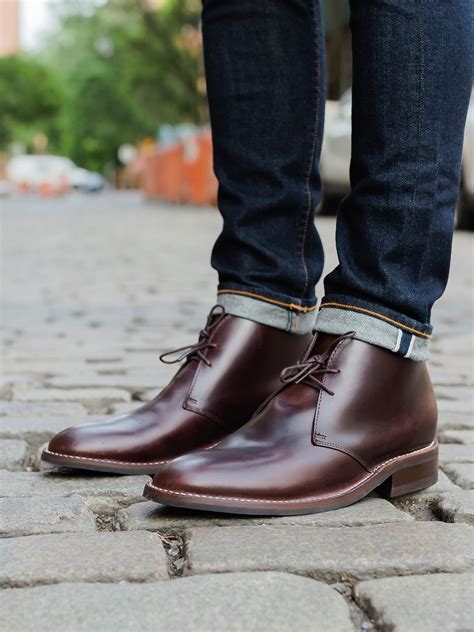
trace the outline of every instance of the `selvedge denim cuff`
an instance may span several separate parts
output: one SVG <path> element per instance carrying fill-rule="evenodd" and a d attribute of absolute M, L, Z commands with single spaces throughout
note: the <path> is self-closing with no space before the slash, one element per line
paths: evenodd
<path fill-rule="evenodd" d="M 429 334 L 418 334 L 375 316 L 348 308 L 328 307 L 322 305 L 317 315 L 315 327 L 315 331 L 336 335 L 340 335 L 349 331 L 355 331 L 355 338 L 365 342 L 385 348 L 406 358 L 417 361 L 426 361 L 429 356 Z"/>
<path fill-rule="evenodd" d="M 289 332 L 297 334 L 305 334 L 313 332 L 316 318 L 316 310 L 300 312 L 268 302 L 263 296 L 261 299 L 235 293 L 227 292 L 225 293 L 218 293 L 217 299 L 217 303 L 223 306 L 227 313 L 254 321 L 258 323 L 274 327 Z"/>

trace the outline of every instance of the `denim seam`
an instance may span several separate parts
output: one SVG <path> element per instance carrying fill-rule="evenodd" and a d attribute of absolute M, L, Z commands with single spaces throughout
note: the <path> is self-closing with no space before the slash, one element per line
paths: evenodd
<path fill-rule="evenodd" d="M 321 68 L 320 67 L 319 42 L 320 38 L 318 22 L 316 16 L 315 3 L 311 2 L 311 10 L 313 36 L 315 73 L 315 95 L 313 130 L 307 171 L 305 178 L 305 185 L 307 202 L 306 213 L 304 219 L 304 226 L 301 244 L 301 261 L 303 266 L 304 276 L 304 284 L 301 296 L 304 297 L 308 287 L 309 277 L 308 269 L 305 258 L 306 242 L 313 200 L 310 185 L 311 175 L 314 165 L 315 152 L 318 139 L 318 133 L 320 114 L 320 97 L 319 93 L 320 87 Z"/>
<path fill-rule="evenodd" d="M 423 29 L 421 15 L 421 10 L 417 10 L 417 31 L 419 51 L 419 71 L 418 75 L 419 79 L 418 84 L 417 119 L 417 149 L 415 165 L 415 169 L 414 186 L 411 218 L 416 215 L 419 195 L 419 170 L 421 155 L 421 136 L 424 100 L 425 76 L 424 51 L 424 44 Z M 422 259 L 419 270 L 421 270 L 426 253 L 426 245 L 422 254 Z"/>
<path fill-rule="evenodd" d="M 361 307 L 334 302 L 328 302 L 320 305 L 319 309 L 323 309 L 325 307 L 339 307 L 344 308 L 348 310 L 354 310 L 366 313 L 373 316 L 376 316 L 386 321 L 404 329 L 412 332 L 417 335 L 430 339 L 431 335 L 412 328 L 386 316 L 375 311 L 369 310 Z"/>
<path fill-rule="evenodd" d="M 223 290 L 218 290 L 218 294 L 235 294 L 245 296 L 273 304 L 292 311 L 298 312 L 305 313 L 317 310 L 317 305 L 309 307 L 302 306 L 292 303 L 287 303 L 268 298 L 257 294 L 240 290 L 236 290 L 222 289 Z"/>

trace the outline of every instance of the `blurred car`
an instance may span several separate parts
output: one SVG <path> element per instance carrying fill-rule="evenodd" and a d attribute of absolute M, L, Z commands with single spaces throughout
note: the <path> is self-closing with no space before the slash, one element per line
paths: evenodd
<path fill-rule="evenodd" d="M 1 179 L 0 180 L 0 197 L 6 197 L 10 195 L 12 191 L 11 186 L 11 185 L 7 180 Z"/>
<path fill-rule="evenodd" d="M 96 192 L 101 190 L 104 186 L 104 178 L 99 173 L 90 171 L 86 169 L 78 167 L 74 165 L 70 175 L 70 183 L 73 188 L 90 192 Z"/>
<path fill-rule="evenodd" d="M 344 93 L 339 101 L 328 101 L 326 105 L 326 119 L 321 158 L 321 174 L 323 185 L 323 199 L 317 212 L 323 213 L 335 212 L 340 199 L 349 192 L 350 188 L 349 170 L 350 166 L 351 142 L 351 120 L 352 94 L 350 89 Z M 474 230 L 474 91 L 472 92 L 468 112 L 463 150 L 461 183 L 459 198 L 456 213 L 456 224 L 458 228 Z"/>
<path fill-rule="evenodd" d="M 21 155 L 13 158 L 9 161 L 7 168 L 7 174 L 9 181 L 23 191 L 42 192 L 57 194 L 66 192 L 72 188 L 81 189 L 88 191 L 98 191 L 105 185 L 101 175 L 77 167 L 69 158 L 47 155 Z"/>

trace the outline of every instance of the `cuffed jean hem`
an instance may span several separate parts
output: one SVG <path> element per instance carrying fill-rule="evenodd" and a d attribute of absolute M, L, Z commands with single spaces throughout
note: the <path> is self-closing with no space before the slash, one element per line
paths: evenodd
<path fill-rule="evenodd" d="M 316 319 L 315 330 L 322 333 L 338 335 L 354 330 L 356 339 L 387 349 L 404 357 L 416 361 L 426 361 L 429 356 L 429 335 L 421 336 L 396 326 L 375 316 L 345 308 L 326 307 L 322 304 Z"/>
<path fill-rule="evenodd" d="M 232 315 L 248 319 L 258 323 L 274 327 L 278 329 L 297 334 L 304 334 L 311 333 L 314 329 L 316 314 L 315 308 L 304 312 L 296 311 L 290 308 L 280 306 L 272 303 L 263 297 L 261 299 L 235 292 L 229 291 L 218 292 L 217 303 L 225 308 L 226 312 Z"/>

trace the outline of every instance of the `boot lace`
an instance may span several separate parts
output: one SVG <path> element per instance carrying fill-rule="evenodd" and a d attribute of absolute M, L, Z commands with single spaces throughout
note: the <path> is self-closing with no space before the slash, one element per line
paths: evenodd
<path fill-rule="evenodd" d="M 168 364 L 178 363 L 184 360 L 188 361 L 195 360 L 204 362 L 208 367 L 213 365 L 204 354 L 204 351 L 209 348 L 216 348 L 218 345 L 210 341 L 211 334 L 226 315 L 224 307 L 220 305 L 215 305 L 209 313 L 205 327 L 200 331 L 197 343 L 182 347 L 165 353 L 158 357 L 163 363 Z"/>
<path fill-rule="evenodd" d="M 280 374 L 280 380 L 284 385 L 304 383 L 312 387 L 325 392 L 332 396 L 335 393 L 327 387 L 316 375 L 333 374 L 341 373 L 339 369 L 328 368 L 328 364 L 331 354 L 340 342 L 354 337 L 355 332 L 348 332 L 335 339 L 322 354 L 310 355 L 313 349 L 316 341 L 316 335 L 303 358 L 297 364 L 286 367 Z"/>

